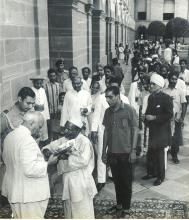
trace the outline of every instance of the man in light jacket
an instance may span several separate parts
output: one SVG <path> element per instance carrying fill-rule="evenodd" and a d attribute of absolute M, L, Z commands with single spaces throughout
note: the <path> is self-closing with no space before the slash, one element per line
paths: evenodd
<path fill-rule="evenodd" d="M 2 195 L 8 198 L 9 203 L 10 203 L 14 218 L 44 218 L 45 213 L 50 195 L 49 186 L 49 182 L 47 172 L 47 165 L 56 162 L 57 158 L 52 156 L 50 157 L 48 162 L 45 162 L 44 158 L 40 150 L 38 145 L 35 140 L 39 134 L 44 122 L 43 116 L 38 112 L 29 112 L 24 115 L 22 125 L 21 125 L 6 136 L 4 143 L 3 160 L 6 166 L 6 170 L 2 186 Z"/>

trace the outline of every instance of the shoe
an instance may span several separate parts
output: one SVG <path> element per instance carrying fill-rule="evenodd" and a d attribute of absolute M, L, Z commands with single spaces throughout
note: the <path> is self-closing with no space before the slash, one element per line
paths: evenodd
<path fill-rule="evenodd" d="M 156 177 L 157 176 L 146 174 L 148 175 L 143 176 L 142 179 L 144 180 L 148 180 Z"/>
<path fill-rule="evenodd" d="M 102 191 L 101 190 L 105 185 L 105 183 L 99 183 L 98 182 L 97 187 L 98 192 Z"/>
<path fill-rule="evenodd" d="M 181 163 L 180 162 L 177 157 L 173 158 L 172 159 L 173 163 L 177 164 Z"/>
<path fill-rule="evenodd" d="M 114 206 L 113 206 L 106 211 L 106 214 L 111 214 L 116 211 L 122 210 L 122 205 L 118 204 Z"/>
<path fill-rule="evenodd" d="M 131 214 L 131 210 L 129 209 L 123 209 L 121 217 L 122 218 L 128 219 L 129 218 Z"/>
<path fill-rule="evenodd" d="M 160 185 L 163 181 L 162 179 L 156 179 L 153 185 L 156 186 Z"/>

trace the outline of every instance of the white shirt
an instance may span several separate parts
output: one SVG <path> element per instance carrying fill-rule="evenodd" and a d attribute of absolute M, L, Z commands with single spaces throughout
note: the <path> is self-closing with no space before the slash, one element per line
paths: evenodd
<path fill-rule="evenodd" d="M 24 126 L 20 125 L 20 126 L 7 135 L 4 142 L 3 160 L 6 166 L 6 170 L 5 175 L 3 181 L 2 190 L 2 194 L 7 197 L 10 203 L 19 203 L 36 202 L 45 200 L 50 197 L 49 183 L 47 171 L 47 162 L 45 162 L 44 158 L 37 143 L 31 135 L 29 129 Z"/>
<path fill-rule="evenodd" d="M 96 100 L 96 103 L 93 115 L 91 126 L 91 131 L 96 131 L 98 130 L 98 126 L 102 126 L 103 121 L 105 112 L 106 110 L 109 106 L 109 105 L 106 100 L 105 93 L 101 94 L 98 98 L 98 100 Z M 122 94 L 120 94 L 120 98 L 123 103 L 128 104 L 129 104 L 129 99 L 125 96 Z"/>
<path fill-rule="evenodd" d="M 173 102 L 173 108 L 174 118 L 179 119 L 180 119 L 182 111 L 182 104 L 185 103 L 186 103 L 186 98 L 184 94 L 181 90 L 174 88 L 172 89 L 168 87 L 169 88 L 167 88 L 163 91 L 170 96 L 171 98 L 172 96 Z"/>
<path fill-rule="evenodd" d="M 82 116 L 81 113 L 81 108 L 87 108 L 88 110 L 88 114 L 92 113 L 91 112 L 92 105 L 92 101 L 90 93 L 87 91 L 82 89 L 78 92 L 74 90 L 71 90 L 66 93 L 64 100 L 63 109 L 62 107 L 61 115 L 60 126 L 64 126 L 66 122 L 67 121 L 68 121 L 72 118 L 81 118 L 81 122 L 82 121 L 86 123 L 86 117 Z"/>
<path fill-rule="evenodd" d="M 46 120 L 50 119 L 49 110 L 47 98 L 44 88 L 37 89 L 33 87 L 32 88 L 32 89 L 35 93 L 36 97 L 35 102 L 35 104 L 39 105 L 43 105 L 44 106 L 44 110 L 42 111 L 41 112 L 42 116 L 43 115 L 45 119 Z"/>
<path fill-rule="evenodd" d="M 164 51 L 164 58 L 167 63 L 171 64 L 172 56 L 172 52 L 171 48 L 166 48 Z"/>
<path fill-rule="evenodd" d="M 72 82 L 70 78 L 66 79 L 63 83 L 63 92 L 71 91 L 72 90 L 73 92 L 74 89 L 72 85 Z M 88 90 L 88 86 L 85 80 L 82 79 L 83 85 L 82 84 L 82 89 L 89 91 Z"/>
<path fill-rule="evenodd" d="M 136 81 L 132 83 L 131 84 L 128 96 L 130 103 L 130 105 L 136 110 L 137 116 L 139 113 L 139 106 L 138 101 L 140 93 L 140 90 L 138 88 L 138 81 Z"/>
<path fill-rule="evenodd" d="M 182 73 L 180 73 L 179 77 L 182 77 L 185 83 L 187 83 L 185 82 L 189 83 L 189 70 L 188 69 L 184 69 L 186 70 Z M 186 94 L 188 97 L 189 93 L 189 85 L 186 85 Z"/>
<path fill-rule="evenodd" d="M 175 87 L 176 88 L 182 92 L 183 92 L 186 97 L 186 85 L 184 81 L 180 79 L 179 80 L 178 78 L 177 83 Z"/>
<path fill-rule="evenodd" d="M 89 92 L 90 92 L 90 87 L 92 79 L 90 77 L 86 80 L 83 79 L 84 82 L 86 82 L 87 88 L 86 90 Z"/>

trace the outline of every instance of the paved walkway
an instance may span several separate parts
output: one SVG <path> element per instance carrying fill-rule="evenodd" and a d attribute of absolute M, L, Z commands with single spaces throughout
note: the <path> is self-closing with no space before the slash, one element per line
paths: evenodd
<path fill-rule="evenodd" d="M 185 120 L 185 124 L 183 133 L 184 137 L 184 146 L 180 147 L 180 151 L 178 157 L 180 161 L 180 164 L 176 165 L 171 161 L 171 157 L 172 156 L 168 155 L 168 161 L 165 181 L 159 186 L 153 186 L 154 179 L 149 180 L 145 181 L 140 178 L 146 174 L 145 163 L 145 157 L 141 158 L 137 160 L 134 168 L 134 172 L 133 193 L 132 200 L 144 200 L 148 198 L 167 199 L 185 201 L 189 202 L 189 107 L 187 113 Z M 106 185 L 98 195 L 97 197 L 104 199 L 111 199 L 115 200 L 115 193 L 114 186 L 112 182 L 108 182 Z M 126 94 L 128 94 L 129 89 L 131 81 L 131 68 L 129 64 L 129 66 L 123 65 L 123 67 L 125 74 L 124 84 L 126 89 Z"/>

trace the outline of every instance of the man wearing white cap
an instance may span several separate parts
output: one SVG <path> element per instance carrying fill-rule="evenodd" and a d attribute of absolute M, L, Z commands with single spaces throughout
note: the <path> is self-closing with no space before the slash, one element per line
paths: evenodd
<path fill-rule="evenodd" d="M 49 150 L 54 153 L 61 151 L 60 146 L 68 145 L 65 143 L 72 143 L 71 148 L 66 153 L 59 156 L 59 161 L 57 167 L 58 173 L 63 175 L 63 193 L 62 200 L 64 200 L 64 214 L 66 219 L 70 219 L 74 218 L 81 219 L 94 219 L 94 214 L 93 199 L 97 191 L 94 180 L 92 176 L 92 172 L 94 168 L 94 154 L 92 146 L 88 138 L 84 136 L 81 132 L 83 124 L 80 119 L 76 118 L 72 118 L 65 123 L 63 130 L 63 135 L 64 137 L 57 140 L 42 149 L 45 155 L 46 154 L 44 150 Z"/>
<path fill-rule="evenodd" d="M 155 73 L 151 76 L 150 83 L 150 90 L 151 94 L 148 99 L 148 104 L 145 115 L 145 121 L 149 127 L 149 148 L 147 154 L 147 175 L 141 178 L 145 180 L 152 178 L 157 177 L 154 183 L 155 186 L 160 185 L 164 180 L 165 176 L 164 147 L 170 146 L 171 142 L 171 119 L 173 116 L 173 102 L 170 96 L 161 92 L 165 82 L 163 77 Z"/>

